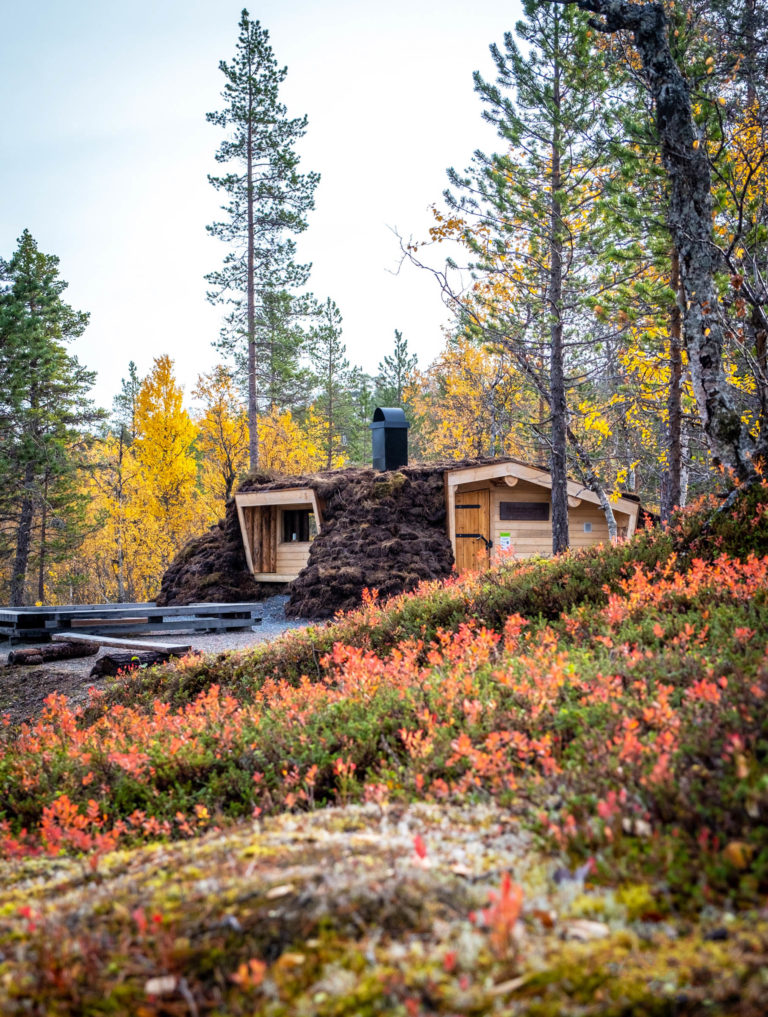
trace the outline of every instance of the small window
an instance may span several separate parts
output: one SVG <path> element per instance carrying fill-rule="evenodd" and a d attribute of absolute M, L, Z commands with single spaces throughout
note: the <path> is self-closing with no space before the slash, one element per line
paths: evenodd
<path fill-rule="evenodd" d="M 500 520 L 529 521 L 549 521 L 549 502 L 515 502 L 501 501 L 500 506 Z"/>
<path fill-rule="evenodd" d="M 587 533 L 591 533 L 592 531 L 592 522 L 584 522 L 583 527 L 583 532 Z"/>
<path fill-rule="evenodd" d="M 284 543 L 297 542 L 309 542 L 317 533 L 317 529 L 314 514 L 310 509 L 285 509 L 282 514 L 283 518 L 283 527 L 282 538 Z"/>

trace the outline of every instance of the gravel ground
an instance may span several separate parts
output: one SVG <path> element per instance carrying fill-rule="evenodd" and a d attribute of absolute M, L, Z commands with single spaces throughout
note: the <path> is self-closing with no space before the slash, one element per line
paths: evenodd
<path fill-rule="evenodd" d="M 32 717 L 40 710 L 46 696 L 55 691 L 65 694 L 72 706 L 86 702 L 89 687 L 100 688 L 113 679 L 90 680 L 89 675 L 96 659 L 109 650 L 102 649 L 96 656 L 54 662 L 40 667 L 8 667 L 7 662 L 8 652 L 15 647 L 41 645 L 40 643 L 9 643 L 3 640 L 0 644 L 0 716 L 7 714 L 13 726 Z M 261 602 L 262 621 L 252 629 L 216 633 L 188 632 L 177 630 L 137 634 L 136 638 L 169 642 L 178 641 L 191 644 L 192 650 L 204 653 L 217 653 L 229 650 L 240 650 L 277 637 L 287 630 L 304 627 L 311 623 L 305 620 L 286 619 L 283 608 L 289 597 L 282 595 L 273 597 Z"/>

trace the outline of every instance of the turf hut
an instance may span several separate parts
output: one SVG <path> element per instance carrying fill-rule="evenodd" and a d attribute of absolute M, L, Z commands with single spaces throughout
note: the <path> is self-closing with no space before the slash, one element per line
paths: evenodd
<path fill-rule="evenodd" d="M 360 604 L 363 589 L 376 589 L 384 596 L 412 589 L 422 580 L 448 576 L 454 563 L 446 526 L 443 471 L 430 466 L 403 467 L 399 470 L 345 469 L 303 477 L 288 477 L 255 486 L 246 481 L 235 497 L 246 556 L 255 581 L 262 585 L 291 583 L 287 614 L 304 617 L 327 617 Z"/>

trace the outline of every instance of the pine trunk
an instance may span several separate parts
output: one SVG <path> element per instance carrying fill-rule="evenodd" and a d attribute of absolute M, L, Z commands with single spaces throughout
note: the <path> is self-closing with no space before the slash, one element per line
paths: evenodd
<path fill-rule="evenodd" d="M 330 470 L 332 466 L 334 423 L 334 371 L 332 355 L 329 360 L 328 383 L 328 432 L 327 455 L 327 469 Z"/>
<path fill-rule="evenodd" d="M 10 588 L 10 606 L 24 606 L 28 563 L 31 543 L 31 535 L 34 512 L 34 468 L 30 465 L 25 469 L 24 487 L 25 493 L 22 501 L 17 532 L 16 549 Z"/>
<path fill-rule="evenodd" d="M 38 571 L 38 593 L 37 598 L 40 603 L 45 603 L 45 574 L 46 548 L 47 500 L 47 481 L 46 481 L 41 509 L 40 528 L 40 545 Z"/>
<path fill-rule="evenodd" d="M 125 501 L 123 490 L 123 462 L 125 450 L 124 433 L 121 427 L 119 443 L 117 485 L 117 504 L 118 508 L 116 524 L 116 564 L 117 600 L 120 604 L 126 602 L 125 573 L 124 527 L 125 519 L 124 511 Z M 133 414 L 133 426 L 135 426 L 135 408 Z"/>
<path fill-rule="evenodd" d="M 567 408 L 565 391 L 562 304 L 563 273 L 561 227 L 561 207 L 558 195 L 561 187 L 560 130 L 556 120 L 553 131 L 551 149 L 551 192 L 548 297 L 550 321 L 550 398 L 551 432 L 550 467 L 552 481 L 551 498 L 553 555 L 567 550 L 569 542 L 568 523 L 566 445 Z M 555 75 L 553 85 L 553 106 L 557 112 L 561 103 L 559 66 L 555 63 Z M 558 45 L 556 19 L 554 46 Z"/>
<path fill-rule="evenodd" d="M 255 277 L 255 243 L 254 198 L 253 135 L 253 118 L 249 116 L 247 132 L 247 218 L 247 278 L 248 380 L 249 463 L 251 472 L 256 472 L 259 468 L 258 411 L 256 378 Z M 249 97 L 252 110 L 255 101 L 249 86 Z"/>
<path fill-rule="evenodd" d="M 754 307 L 751 318 L 751 324 L 754 330 L 754 353 L 756 366 L 755 377 L 757 387 L 761 418 L 762 422 L 768 422 L 768 329 L 766 325 L 765 316 L 758 307 Z M 765 459 L 768 440 L 765 435 L 761 434 L 760 447 L 761 454 Z"/>

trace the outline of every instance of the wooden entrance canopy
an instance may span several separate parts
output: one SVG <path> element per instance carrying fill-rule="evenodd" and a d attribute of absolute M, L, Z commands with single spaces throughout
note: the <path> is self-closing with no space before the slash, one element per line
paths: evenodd
<path fill-rule="evenodd" d="M 322 521 L 319 502 L 313 488 L 296 488 L 236 493 L 235 500 L 248 567 L 258 582 L 291 582 L 307 564 L 311 540 L 295 539 L 284 540 L 284 525 L 285 513 L 295 510 L 312 512 L 319 530 Z"/>

